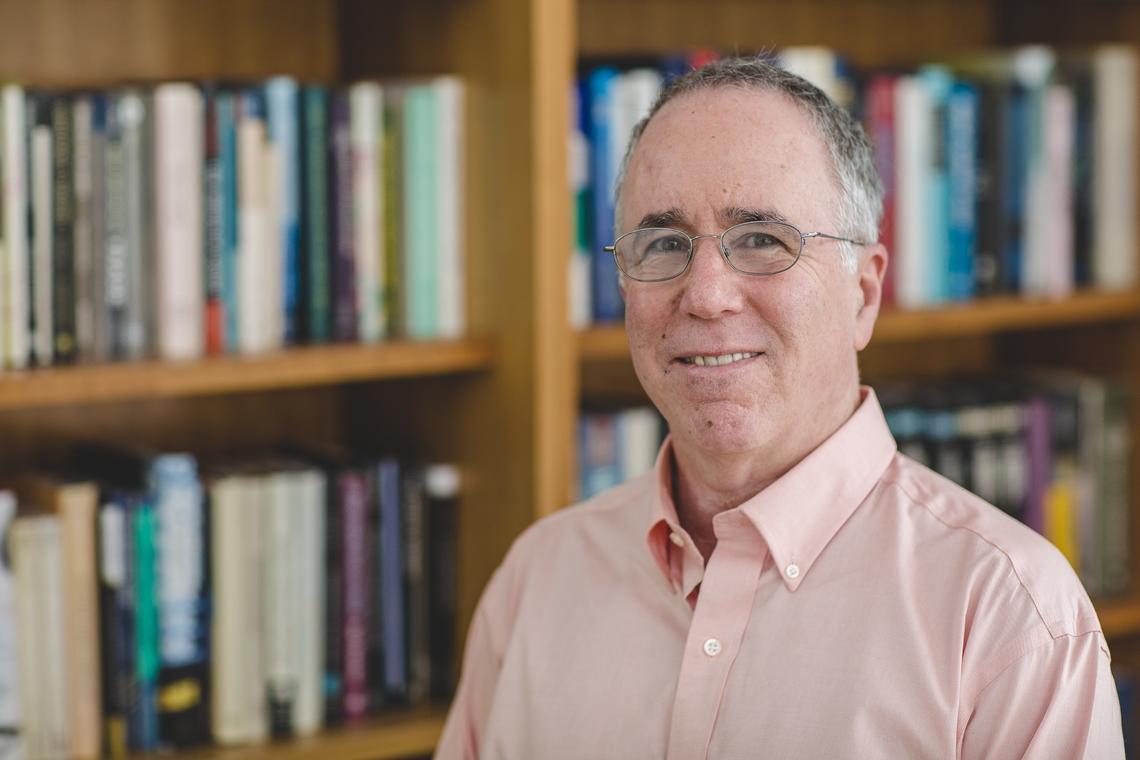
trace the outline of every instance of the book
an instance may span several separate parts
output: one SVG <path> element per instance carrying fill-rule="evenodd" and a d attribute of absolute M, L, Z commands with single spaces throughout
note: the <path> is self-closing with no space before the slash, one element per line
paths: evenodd
<path fill-rule="evenodd" d="M 343 90 L 334 90 L 331 97 L 330 120 L 330 159 L 332 174 L 330 203 L 334 244 L 332 282 L 333 338 L 339 341 L 357 340 L 358 326 L 356 283 L 357 279 L 355 250 L 354 215 L 352 195 L 353 183 L 353 170 L 349 95 Z"/>
<path fill-rule="evenodd" d="M 154 89 L 154 165 L 155 299 L 157 315 L 156 340 L 159 357 L 168 360 L 189 360 L 205 355 L 205 317 L 206 293 L 203 262 L 204 238 L 203 188 L 204 120 L 203 100 L 199 89 L 191 84 L 167 83 Z"/>
<path fill-rule="evenodd" d="M 444 702 L 451 698 L 457 676 L 456 639 L 458 603 L 457 599 L 459 503 L 462 480 L 458 467 L 450 464 L 433 464 L 427 466 L 424 476 L 428 532 L 429 559 L 428 563 L 429 633 L 430 682 L 429 695 L 432 700 Z"/>
<path fill-rule="evenodd" d="M 1093 118 L 1093 231 L 1092 278 L 1097 287 L 1109 289 L 1125 289 L 1135 286 L 1137 279 L 1136 226 L 1136 115 L 1131 105 L 1137 98 L 1137 55 L 1135 49 L 1121 45 L 1105 45 L 1093 51 L 1091 64 L 1095 102 Z"/>
<path fill-rule="evenodd" d="M 270 314 L 275 297 L 267 283 L 274 238 L 271 232 L 269 186 L 269 161 L 263 100 L 260 90 L 251 88 L 241 94 L 241 109 L 237 124 L 237 203 L 238 225 L 237 276 L 238 350 L 242 353 L 253 354 L 268 351 L 277 345 Z"/>
<path fill-rule="evenodd" d="M 304 310 L 304 336 L 310 343 L 326 343 L 331 337 L 331 296 L 329 193 L 329 152 L 328 90 L 320 85 L 307 85 L 301 91 L 303 113 L 302 142 L 303 151 L 302 172 L 303 202 L 302 225 L 302 287 L 300 295 Z"/>
<path fill-rule="evenodd" d="M 614 239 L 615 227 L 613 196 L 616 177 L 612 163 L 614 135 L 611 128 L 616 107 L 614 100 L 619 72 L 611 67 L 598 67 L 587 76 L 588 109 L 589 117 L 587 133 L 590 149 L 590 171 L 593 203 L 592 210 L 593 224 L 592 245 L 593 265 L 591 269 L 591 300 L 596 322 L 616 321 L 621 318 L 624 309 L 618 281 L 618 272 L 614 258 L 602 249 Z"/>
<path fill-rule="evenodd" d="M 458 339 L 467 332 L 467 271 L 465 250 L 466 226 L 464 199 L 465 175 L 464 163 L 466 134 L 465 125 L 466 92 L 463 81 L 456 76 L 440 76 L 431 80 L 436 102 L 437 123 L 437 192 L 436 215 L 439 220 L 437 236 L 438 256 L 437 278 L 438 292 L 437 338 Z"/>
<path fill-rule="evenodd" d="M 285 345 L 298 343 L 301 333 L 301 269 L 300 246 L 301 194 L 301 152 L 299 131 L 300 93 L 296 81 L 289 77 L 275 76 L 265 83 L 268 137 L 277 150 L 280 163 L 280 182 L 276 184 L 281 194 L 279 207 L 271 226 L 282 261 L 279 268 L 283 281 L 280 295 L 282 328 L 281 342 Z"/>
<path fill-rule="evenodd" d="M 140 497 L 120 490 L 109 490 L 102 495 L 99 513 L 99 560 L 98 571 L 100 602 L 100 636 L 103 716 L 104 754 L 115 760 L 125 758 L 129 752 L 128 743 L 127 716 L 134 682 L 134 616 L 132 555 L 134 542 L 130 533 L 131 513 Z"/>
<path fill-rule="evenodd" d="M 52 342 L 51 363 L 73 363 L 78 353 L 76 314 L 76 295 L 74 235 L 75 225 L 75 130 L 71 99 L 65 95 L 57 95 L 51 99 L 50 112 L 52 144 L 51 149 L 52 220 L 51 291 L 51 336 Z"/>
<path fill-rule="evenodd" d="M 401 703 L 406 701 L 408 692 L 408 658 L 406 612 L 406 597 L 404 583 L 405 546 L 402 523 L 401 466 L 397 458 L 387 457 L 380 460 L 377 466 L 376 488 L 379 518 L 379 568 L 377 590 L 380 603 L 379 637 L 382 643 L 382 692 L 386 703 Z"/>
<path fill-rule="evenodd" d="M 30 287 L 28 210 L 29 206 L 27 169 L 28 163 L 28 148 L 26 140 L 26 98 L 22 87 L 7 83 L 0 91 L 2 158 L 0 162 L 0 192 L 2 199 L 4 258 L 0 281 L 4 290 L 3 304 L 4 310 L 0 317 L 4 350 L 0 363 L 14 369 L 27 367 L 31 348 L 29 298 Z"/>
<path fill-rule="evenodd" d="M 29 195 L 31 207 L 31 256 L 29 269 L 31 276 L 31 346 L 35 364 L 42 367 L 51 365 L 54 344 L 52 275 L 54 270 L 53 194 L 52 189 L 53 168 L 52 164 L 53 132 L 51 119 L 52 103 L 50 94 L 28 94 Z"/>
<path fill-rule="evenodd" d="M 351 181 L 353 246 L 355 256 L 357 336 L 362 342 L 376 342 L 387 334 L 384 275 L 384 232 L 381 137 L 383 126 L 383 90 L 378 82 L 359 82 L 349 87 L 349 127 L 352 162 Z"/>
<path fill-rule="evenodd" d="M 76 355 L 80 361 L 96 360 L 96 334 L 99 329 L 98 320 L 101 315 L 97 298 L 97 284 L 100 274 L 96 268 L 96 251 L 101 246 L 102 232 L 95 223 L 102 217 L 96 211 L 102 208 L 102 193 L 96 193 L 96 188 L 102 189 L 103 127 L 98 123 L 96 109 L 101 96 L 90 94 L 80 94 L 73 99 L 73 166 L 74 218 L 72 242 L 74 289 L 74 308 Z"/>
<path fill-rule="evenodd" d="M 438 132 L 440 124 L 436 94 L 430 83 L 419 83 L 408 86 L 404 94 L 404 121 L 403 130 L 404 162 L 404 246 L 403 279 L 405 308 L 404 325 L 407 335 L 414 338 L 432 338 L 439 334 L 440 295 L 439 291 L 440 263 L 438 214 L 439 177 Z"/>
<path fill-rule="evenodd" d="M 17 508 L 15 494 L 9 490 L 0 489 L 0 566 L 0 759 L 15 760 L 23 756 L 23 740 L 20 734 L 20 691 L 19 668 L 20 659 L 17 636 L 17 618 L 16 581 L 11 553 L 10 535 Z"/>
<path fill-rule="evenodd" d="M 116 103 L 124 182 L 124 210 L 126 251 L 124 272 L 120 275 L 124 280 L 123 340 L 121 358 L 139 359 L 149 355 L 153 347 L 153 328 L 155 324 L 155 305 L 152 283 L 154 274 L 153 249 L 153 112 L 151 98 L 145 90 L 127 89 L 117 94 Z"/>
<path fill-rule="evenodd" d="M 226 315 L 224 296 L 224 277 L 223 260 L 224 241 L 223 220 L 224 210 L 221 120 L 219 114 L 219 93 L 215 90 L 207 90 L 204 96 L 202 195 L 204 270 L 204 307 L 203 316 L 204 350 L 207 355 L 220 355 L 225 349 Z"/>
<path fill-rule="evenodd" d="M 59 574 L 61 640 L 63 644 L 64 700 L 57 704 L 69 728 L 70 743 L 69 756 L 79 758 L 98 758 L 101 752 L 100 661 L 98 611 L 98 587 L 93 571 L 96 566 L 96 520 L 99 491 L 94 483 L 53 474 L 28 475 L 17 481 L 16 486 L 21 503 L 57 517 L 59 528 L 59 566 L 52 571 Z"/>

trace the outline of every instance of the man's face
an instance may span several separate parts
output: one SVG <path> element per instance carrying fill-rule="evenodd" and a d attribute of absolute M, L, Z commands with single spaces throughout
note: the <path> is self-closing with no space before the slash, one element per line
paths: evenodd
<path fill-rule="evenodd" d="M 879 284 L 886 257 L 878 247 L 860 253 L 860 269 L 854 273 L 844 267 L 838 242 L 808 238 L 799 261 L 788 271 L 769 276 L 749 276 L 734 271 L 723 258 L 714 239 L 699 239 L 690 267 L 680 278 L 656 284 L 625 280 L 626 324 L 635 370 L 645 390 L 669 423 L 678 451 L 692 446 L 714 455 L 761 450 L 782 457 L 805 454 L 850 415 L 857 382 L 856 352 L 868 342 L 878 306 Z M 672 226 L 693 235 L 720 232 L 735 223 L 758 217 L 785 221 L 805 232 L 841 233 L 836 224 L 837 193 L 829 155 L 809 117 L 786 96 L 777 93 L 725 87 L 682 95 L 661 109 L 644 132 L 629 165 L 623 190 L 620 225 L 623 232 L 642 226 Z M 744 354 L 747 358 L 725 364 L 699 366 L 692 358 Z"/>

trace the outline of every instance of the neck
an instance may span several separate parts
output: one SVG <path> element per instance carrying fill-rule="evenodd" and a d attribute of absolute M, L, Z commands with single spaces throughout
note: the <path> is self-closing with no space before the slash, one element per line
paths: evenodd
<path fill-rule="evenodd" d="M 678 437 L 673 441 L 673 496 L 679 520 L 707 562 L 716 544 L 713 519 L 717 514 L 737 507 L 755 496 L 797 464 L 842 426 L 858 406 L 859 396 L 857 388 L 849 401 L 838 407 L 835 414 L 815 417 L 817 424 L 800 428 L 801 434 L 793 438 L 781 437 L 771 445 L 750 450 L 728 453 L 701 449 Z"/>

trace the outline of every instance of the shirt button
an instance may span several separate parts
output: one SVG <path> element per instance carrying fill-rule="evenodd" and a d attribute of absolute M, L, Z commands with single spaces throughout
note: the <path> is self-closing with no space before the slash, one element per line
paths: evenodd
<path fill-rule="evenodd" d="M 685 544 L 685 540 L 679 533 L 675 532 L 670 532 L 669 537 L 670 540 L 675 546 L 684 548 Z"/>
<path fill-rule="evenodd" d="M 785 572 L 788 578 L 792 579 L 796 579 L 800 573 L 800 569 L 797 564 L 793 563 L 785 567 Z"/>
<path fill-rule="evenodd" d="M 703 647 L 705 654 L 711 657 L 717 656 L 722 650 L 721 642 L 715 638 L 709 638 L 704 643 Z"/>

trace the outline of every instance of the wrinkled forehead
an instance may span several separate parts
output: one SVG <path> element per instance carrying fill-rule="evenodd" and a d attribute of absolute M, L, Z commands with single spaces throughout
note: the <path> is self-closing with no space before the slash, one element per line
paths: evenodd
<path fill-rule="evenodd" d="M 787 95 L 773 90 L 728 86 L 700 90 L 680 95 L 663 106 L 647 125 L 631 155 L 622 188 L 619 226 L 629 230 L 643 215 L 664 208 L 680 209 L 689 214 L 719 214 L 718 209 L 760 207 L 775 209 L 801 227 L 830 226 L 837 197 L 835 175 L 828 149 L 809 113 Z"/>

